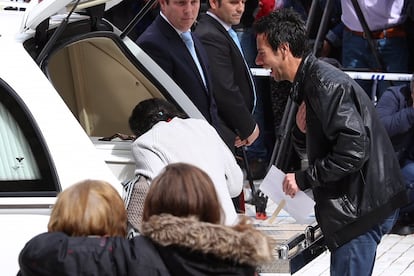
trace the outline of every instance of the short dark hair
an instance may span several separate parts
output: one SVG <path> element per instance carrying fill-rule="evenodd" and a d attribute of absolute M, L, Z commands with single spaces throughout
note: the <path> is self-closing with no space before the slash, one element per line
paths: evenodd
<path fill-rule="evenodd" d="M 137 104 L 133 110 L 129 118 L 129 126 L 131 130 L 136 137 L 140 136 L 149 130 L 157 123 L 161 121 L 166 121 L 170 120 L 175 117 L 184 118 L 188 118 L 188 116 L 182 112 L 177 109 L 173 104 L 163 99 L 157 98 L 152 98 L 150 99 L 144 100 Z"/>
<path fill-rule="evenodd" d="M 222 222 L 223 215 L 221 206 L 213 183 L 208 174 L 196 166 L 184 163 L 173 163 L 166 166 L 162 172 L 153 180 L 145 200 L 143 212 L 143 221 L 148 221 L 152 215 L 159 215 L 164 213 L 173 215 L 179 217 L 183 217 L 196 216 L 200 221 L 218 224 Z"/>
<path fill-rule="evenodd" d="M 289 44 L 289 47 L 293 56 L 297 58 L 301 58 L 307 53 L 309 49 L 306 28 L 305 23 L 302 19 L 300 14 L 295 11 L 291 8 L 285 8 L 274 11 L 266 16 L 262 17 L 256 22 L 254 23 L 253 27 L 256 34 L 264 34 L 269 44 L 275 52 L 281 44 L 285 43 Z"/>

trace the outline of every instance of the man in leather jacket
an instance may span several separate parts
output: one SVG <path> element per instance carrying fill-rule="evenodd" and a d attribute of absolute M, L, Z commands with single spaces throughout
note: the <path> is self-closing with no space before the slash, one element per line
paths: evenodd
<path fill-rule="evenodd" d="M 285 9 L 274 12 L 255 23 L 254 27 L 257 34 L 257 44 L 258 52 L 256 63 L 271 71 L 271 76 L 277 81 L 287 80 L 292 82 L 291 97 L 299 106 L 296 116 L 296 124 L 291 132 L 295 149 L 307 155 L 309 166 L 304 170 L 286 174 L 283 184 L 283 191 L 292 198 L 300 190 L 312 189 L 315 201 L 315 214 L 324 236 L 326 244 L 331 252 L 331 275 L 371 275 L 375 260 L 376 250 L 382 236 L 390 230 L 395 222 L 399 208 L 408 202 L 406 191 L 390 139 L 382 124 L 377 117 L 374 106 L 362 88 L 346 74 L 328 63 L 319 60 L 312 54 L 307 53 L 307 38 L 305 25 L 298 14 L 291 10 Z"/>

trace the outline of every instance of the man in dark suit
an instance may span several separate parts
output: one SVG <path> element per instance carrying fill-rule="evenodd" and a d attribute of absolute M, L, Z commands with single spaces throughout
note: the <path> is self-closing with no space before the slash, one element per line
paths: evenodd
<path fill-rule="evenodd" d="M 219 116 L 223 119 L 225 126 L 231 130 L 231 134 L 224 138 L 227 144 L 234 143 L 236 147 L 247 145 L 251 145 L 257 138 L 259 134 L 259 129 L 252 114 L 254 109 L 255 101 L 255 88 L 251 74 L 241 51 L 237 44 L 238 42 L 237 38 L 232 38 L 229 32 L 233 25 L 239 24 L 242 15 L 244 11 L 245 0 L 209 0 L 208 3 L 209 8 L 206 14 L 200 15 L 199 19 L 194 32 L 200 39 L 207 51 L 213 79 L 213 88 L 214 94 L 217 104 Z"/>
<path fill-rule="evenodd" d="M 177 84 L 201 112 L 209 123 L 213 125 L 223 138 L 222 132 L 219 127 L 217 109 L 214 97 L 211 91 L 211 78 L 209 72 L 207 55 L 200 41 L 189 32 L 193 40 L 196 56 L 193 58 L 182 37 L 184 33 L 188 32 L 199 14 L 200 0 L 160 0 L 160 13 L 154 21 L 135 42 L 150 56 L 155 60 L 158 64 Z"/>

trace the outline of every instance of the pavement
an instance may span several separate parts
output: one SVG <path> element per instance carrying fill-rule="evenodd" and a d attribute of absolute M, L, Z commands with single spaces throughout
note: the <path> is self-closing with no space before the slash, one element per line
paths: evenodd
<path fill-rule="evenodd" d="M 378 247 L 376 260 L 372 276 L 414 276 L 414 235 L 408 235 L 404 236 L 400 235 L 390 234 L 384 236 Z M 269 225 L 269 219 L 278 205 L 269 200 L 266 210 L 268 220 L 258 220 L 254 219 L 255 224 L 263 226 L 268 226 L 272 225 L 285 229 L 290 229 L 292 232 L 281 231 L 279 235 L 285 235 L 292 236 L 295 232 L 300 232 L 303 225 L 298 225 L 292 217 L 286 212 L 282 210 L 273 222 Z M 313 275 L 329 276 L 330 254 L 328 250 L 326 251 L 292 275 L 298 276 L 315 276 Z M 254 206 L 246 204 L 246 215 L 254 218 L 255 214 Z M 259 275 L 268 276 L 274 276 L 291 275 L 290 273 L 262 273 Z M 286 237 L 280 237 L 283 239 Z"/>
<path fill-rule="evenodd" d="M 374 267 L 373 276 L 410 276 L 414 275 L 414 235 L 402 236 L 392 234 L 388 235 L 385 235 L 378 247 L 376 261 Z M 318 275 L 329 276 L 330 252 L 326 251 L 307 265 L 293 275 L 304 275 L 309 276 Z M 288 274 L 265 274 L 268 275 L 290 275 Z"/>

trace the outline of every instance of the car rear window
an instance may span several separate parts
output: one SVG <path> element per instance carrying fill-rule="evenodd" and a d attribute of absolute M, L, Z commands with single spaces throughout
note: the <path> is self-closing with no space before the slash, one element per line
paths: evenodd
<path fill-rule="evenodd" d="M 42 136 L 35 122 L 30 113 L 21 99 L 10 86 L 9 86 L 0 78 L 0 196 L 56 196 L 59 185 L 52 159 Z"/>

